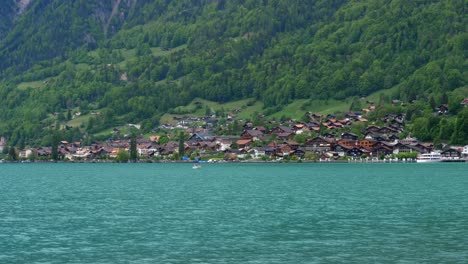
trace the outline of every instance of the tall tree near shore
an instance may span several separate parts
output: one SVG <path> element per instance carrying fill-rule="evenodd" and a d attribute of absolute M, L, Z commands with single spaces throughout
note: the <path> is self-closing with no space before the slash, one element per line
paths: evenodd
<path fill-rule="evenodd" d="M 185 146 L 184 142 L 185 140 L 184 136 L 184 132 L 181 131 L 179 135 L 179 157 L 183 157 L 185 154 Z"/>
<path fill-rule="evenodd" d="M 55 161 L 57 161 L 59 159 L 58 152 L 59 139 L 59 135 L 58 132 L 54 131 L 52 136 L 51 149 L 51 159 Z"/>
<path fill-rule="evenodd" d="M 8 156 L 9 154 L 9 159 L 15 161 L 17 160 L 17 155 L 15 147 L 11 146 L 9 149 Z"/>
<path fill-rule="evenodd" d="M 136 162 L 138 158 L 137 148 L 136 135 L 135 133 L 132 133 L 130 143 L 130 159 L 132 162 Z"/>

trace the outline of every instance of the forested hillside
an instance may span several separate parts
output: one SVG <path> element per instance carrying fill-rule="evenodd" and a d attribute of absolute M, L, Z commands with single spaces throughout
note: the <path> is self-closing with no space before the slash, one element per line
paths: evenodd
<path fill-rule="evenodd" d="M 455 116 L 461 109 L 460 101 L 467 96 L 467 48 L 468 44 L 466 0 L 427 1 L 379 0 L 346 1 L 342 0 L 291 1 L 277 0 L 183 0 L 177 1 L 157 0 L 81 1 L 63 0 L 33 0 L 17 20 L 8 12 L 15 7 L 2 6 L 0 22 L 0 78 L 0 133 L 8 136 L 14 144 L 21 142 L 36 144 L 57 121 L 66 122 L 77 111 L 85 115 L 98 110 L 102 116 L 73 131 L 78 139 L 84 132 L 97 133 L 101 129 L 127 122 L 143 124 L 143 129 L 148 131 L 158 124 L 161 115 L 198 97 L 221 103 L 248 98 L 262 102 L 266 113 L 281 111 L 282 107 L 299 99 L 316 100 L 343 100 L 354 97 L 363 97 L 382 90 L 392 91 L 388 99 L 407 101 L 419 100 L 431 103 L 430 107 L 440 104 L 449 104 Z"/>

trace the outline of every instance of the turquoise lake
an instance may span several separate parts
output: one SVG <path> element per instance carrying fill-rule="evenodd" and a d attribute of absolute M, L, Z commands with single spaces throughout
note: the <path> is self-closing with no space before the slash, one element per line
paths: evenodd
<path fill-rule="evenodd" d="M 266 263 L 468 263 L 468 163 L 417 164 L 413 163 L 387 164 L 330 164 L 308 163 L 291 164 L 249 163 L 202 164 L 202 169 L 194 170 L 190 164 L 149 163 L 145 164 L 0 164 L 0 263 Z"/>

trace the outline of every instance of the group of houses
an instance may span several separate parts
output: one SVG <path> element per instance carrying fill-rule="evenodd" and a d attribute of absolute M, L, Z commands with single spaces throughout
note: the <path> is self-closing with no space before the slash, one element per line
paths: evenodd
<path fill-rule="evenodd" d="M 343 119 L 338 120 L 335 115 L 327 115 L 307 113 L 310 122 L 300 122 L 291 120 L 268 129 L 263 126 L 256 126 L 250 121 L 244 122 L 241 134 L 231 137 L 210 135 L 210 130 L 198 128 L 185 128 L 189 137 L 182 141 L 185 155 L 195 154 L 202 157 L 222 154 L 225 160 L 247 159 L 266 159 L 275 160 L 295 157 L 299 159 L 311 157 L 322 160 L 333 160 L 362 157 L 379 158 L 410 152 L 423 153 L 428 153 L 434 150 L 433 144 L 420 142 L 413 138 L 400 139 L 400 135 L 403 131 L 405 115 L 398 115 L 388 114 L 384 119 L 385 126 L 368 125 L 364 130 L 362 136 L 348 132 L 337 133 L 344 128 L 348 127 L 354 122 L 368 122 L 358 113 L 350 112 L 345 114 Z M 113 139 L 101 143 L 97 142 L 89 146 L 82 146 L 80 142 L 73 142 L 61 141 L 57 152 L 60 159 L 80 160 L 112 159 L 117 157 L 120 151 L 130 151 L 130 139 Z M 140 159 L 168 159 L 181 158 L 179 144 L 180 140 L 167 141 L 163 143 L 160 136 L 155 135 L 148 138 L 137 138 L 136 148 Z M 47 159 L 51 155 L 52 151 L 50 147 L 24 149 L 19 152 L 19 157 L 23 159 L 34 157 Z M 468 146 L 463 147 L 450 147 L 443 150 L 442 155 L 455 158 L 468 158 Z M 305 140 L 300 143 L 295 141 L 296 136 L 301 134 L 306 135 Z"/>

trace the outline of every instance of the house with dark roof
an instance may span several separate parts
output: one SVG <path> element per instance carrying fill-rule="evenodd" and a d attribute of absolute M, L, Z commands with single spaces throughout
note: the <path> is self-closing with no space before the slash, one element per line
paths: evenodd
<path fill-rule="evenodd" d="M 258 140 L 262 139 L 260 138 L 265 134 L 261 131 L 259 130 L 255 130 L 251 129 L 249 130 L 245 130 L 241 133 L 240 137 L 243 139 L 249 139 L 254 141 Z"/>
<path fill-rule="evenodd" d="M 191 135 L 187 141 L 195 142 L 202 141 L 213 141 L 214 139 L 215 138 L 211 135 L 206 133 L 195 133 Z"/>
<path fill-rule="evenodd" d="M 329 151 L 333 149 L 335 144 L 335 140 L 333 139 L 319 136 L 314 138 L 313 138 L 306 141 L 304 149 L 307 151 L 318 153 Z"/>

